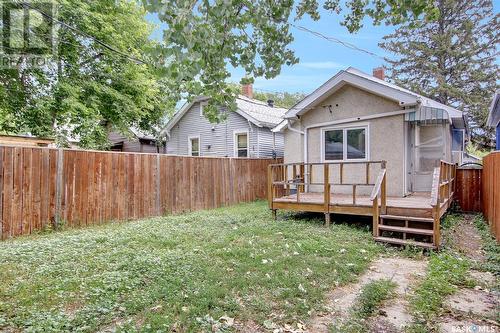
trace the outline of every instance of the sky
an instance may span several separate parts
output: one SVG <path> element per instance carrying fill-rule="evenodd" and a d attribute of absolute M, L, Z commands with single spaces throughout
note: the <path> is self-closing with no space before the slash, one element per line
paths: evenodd
<path fill-rule="evenodd" d="M 307 32 L 292 28 L 292 33 L 295 39 L 290 46 L 300 60 L 298 64 L 291 66 L 283 66 L 280 75 L 270 80 L 262 78 L 257 78 L 254 84 L 254 90 L 277 92 L 299 92 L 310 93 L 342 69 L 352 66 L 368 73 L 372 73 L 373 68 L 383 65 L 384 61 L 378 57 L 348 48 L 339 44 L 331 42 L 313 35 Z M 339 24 L 340 16 L 323 12 L 320 20 L 316 22 L 306 17 L 297 23 L 311 30 L 319 32 L 324 35 L 334 37 L 376 54 L 381 57 L 390 56 L 387 52 L 377 46 L 382 39 L 382 37 L 394 31 L 394 27 L 385 25 L 373 26 L 368 18 L 364 20 L 364 27 L 355 34 L 350 34 L 347 29 Z M 242 69 L 231 69 L 231 81 L 238 82 L 245 73 Z M 161 39 L 161 24 L 156 31 L 152 34 L 152 38 Z M 500 0 L 493 0 L 495 13 L 500 12 Z M 148 20 L 156 24 L 159 23 L 155 15 L 147 15 Z"/>

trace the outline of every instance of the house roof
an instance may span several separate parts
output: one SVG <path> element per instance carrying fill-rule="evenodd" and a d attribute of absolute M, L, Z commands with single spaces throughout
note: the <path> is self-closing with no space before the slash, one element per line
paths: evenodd
<path fill-rule="evenodd" d="M 463 113 L 455 108 L 448 106 L 416 93 L 370 75 L 350 66 L 345 70 L 340 71 L 334 76 L 291 108 L 285 115 L 285 119 L 292 119 L 299 115 L 303 114 L 310 110 L 315 103 L 322 100 L 347 84 L 352 85 L 375 94 L 397 102 L 402 106 L 410 106 L 419 104 L 425 107 L 435 108 L 443 110 L 448 113 L 450 120 L 459 125 L 463 125 Z M 282 129 L 285 126 L 280 123 Z"/>
<path fill-rule="evenodd" d="M 500 121 L 500 90 L 497 90 L 494 96 L 490 107 L 488 119 L 487 121 L 487 125 L 493 127 L 497 127 Z"/>
<path fill-rule="evenodd" d="M 258 100 L 252 99 L 242 95 L 239 95 L 236 99 L 237 108 L 236 112 L 255 125 L 259 127 L 263 127 L 272 128 L 279 124 L 282 120 L 284 115 L 287 111 L 287 109 L 276 107 L 271 107 L 266 103 Z M 161 131 L 161 135 L 168 134 L 175 125 L 191 108 L 196 103 L 208 100 L 208 97 L 201 96 L 190 102 L 184 104 L 179 111 L 177 111 L 167 124 L 165 128 Z"/>

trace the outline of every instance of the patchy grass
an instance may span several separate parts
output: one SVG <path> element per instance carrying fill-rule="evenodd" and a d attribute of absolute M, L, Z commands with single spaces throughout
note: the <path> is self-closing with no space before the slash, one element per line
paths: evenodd
<path fill-rule="evenodd" d="M 75 331 L 88 332 L 103 329 L 113 329 L 131 331 L 189 331 L 210 330 L 210 326 L 223 315 L 243 323 L 251 320 L 260 325 L 271 322 L 280 324 L 291 323 L 309 317 L 310 312 L 321 307 L 325 293 L 337 284 L 341 285 L 354 280 L 384 248 L 371 241 L 371 233 L 344 225 L 333 225 L 329 231 L 322 224 L 321 218 L 307 221 L 290 219 L 274 223 L 264 201 L 227 208 L 107 225 L 20 238 L 0 243 L 0 330 L 18 329 L 35 332 L 58 331 Z"/>
<path fill-rule="evenodd" d="M 488 223 L 484 219 L 481 215 L 476 215 L 473 220 L 474 225 L 476 226 L 482 239 L 482 247 L 485 252 L 486 256 L 486 262 L 481 264 L 480 269 L 492 272 L 494 274 L 500 274 L 500 247 L 490 231 Z"/>
<path fill-rule="evenodd" d="M 381 304 L 386 300 L 394 297 L 397 284 L 391 280 L 385 279 L 379 279 L 371 282 L 362 287 L 361 293 L 357 298 L 355 303 L 351 311 L 351 316 L 344 324 L 339 327 L 332 327 L 331 332 L 354 333 L 362 333 L 368 331 L 367 320 L 376 313 L 376 311 Z"/>
<path fill-rule="evenodd" d="M 442 223 L 444 240 L 447 247 L 438 253 L 431 253 L 430 255 L 427 275 L 415 290 L 413 295 L 410 300 L 411 312 L 414 318 L 414 323 L 407 328 L 407 332 L 421 333 L 433 331 L 432 321 L 441 314 L 442 307 L 446 297 L 456 292 L 460 286 L 473 286 L 473 282 L 469 276 L 469 271 L 472 266 L 472 262 L 455 248 L 450 230 L 454 228 L 460 223 L 464 221 L 464 215 L 452 214 L 446 216 Z"/>

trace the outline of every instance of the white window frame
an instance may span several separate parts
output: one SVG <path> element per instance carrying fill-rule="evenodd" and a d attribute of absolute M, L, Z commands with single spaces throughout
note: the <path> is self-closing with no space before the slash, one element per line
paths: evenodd
<path fill-rule="evenodd" d="M 369 123 L 365 124 L 358 124 L 351 126 L 339 126 L 322 128 L 320 133 L 321 137 L 320 139 L 321 145 L 321 161 L 324 162 L 347 162 L 345 161 L 354 162 L 358 161 L 361 162 L 369 161 L 370 157 L 370 139 Z M 343 130 L 343 158 L 340 160 L 327 160 L 325 157 L 325 132 L 333 130 Z M 355 130 L 357 129 L 365 129 L 365 158 L 359 158 L 353 159 L 354 158 L 347 159 L 347 130 Z"/>
<path fill-rule="evenodd" d="M 198 153 L 198 157 L 202 156 L 201 155 L 201 140 L 200 135 L 195 135 L 193 136 L 188 136 L 188 156 L 194 157 L 192 154 L 192 139 L 198 139 L 198 149 L 199 149 Z"/>
<path fill-rule="evenodd" d="M 204 106 L 208 105 L 208 102 L 204 101 L 200 102 L 199 105 L 200 117 L 204 117 L 204 116 L 203 112 Z"/>
<path fill-rule="evenodd" d="M 250 156 L 250 149 L 249 130 L 247 129 L 240 129 L 238 130 L 234 130 L 233 133 L 233 155 L 234 157 L 238 157 L 238 141 L 237 139 L 238 135 L 242 134 L 246 134 L 247 138 L 247 154 L 246 158 L 249 158 Z"/>

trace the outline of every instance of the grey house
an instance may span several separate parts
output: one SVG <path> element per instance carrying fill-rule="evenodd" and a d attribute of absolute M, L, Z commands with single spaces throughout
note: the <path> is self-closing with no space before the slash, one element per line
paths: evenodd
<path fill-rule="evenodd" d="M 210 123 L 203 114 L 203 108 L 207 103 L 208 98 L 204 97 L 197 98 L 192 102 L 185 105 L 177 112 L 162 131 L 162 135 L 166 136 L 166 153 L 176 155 L 261 158 L 282 157 L 284 149 L 284 139 L 282 133 L 274 133 L 270 130 L 282 121 L 282 117 L 287 110 L 273 106 L 271 100 L 267 103 L 253 99 L 251 86 L 245 86 L 243 90 L 248 96 L 240 95 L 236 101 L 238 109 L 234 112 L 221 108 L 220 112 L 227 113 L 225 121 L 217 124 Z"/>

